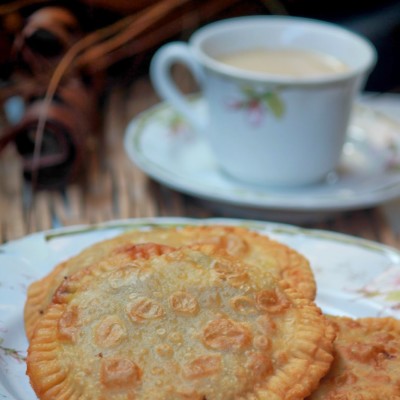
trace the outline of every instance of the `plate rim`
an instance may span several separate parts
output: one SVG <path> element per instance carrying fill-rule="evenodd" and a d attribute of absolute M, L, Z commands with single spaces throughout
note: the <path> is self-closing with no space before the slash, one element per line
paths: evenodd
<path fill-rule="evenodd" d="M 388 254 L 394 254 L 400 260 L 400 249 L 381 242 L 346 233 L 317 228 L 311 228 L 289 223 L 250 218 L 222 217 L 194 217 L 172 216 L 156 216 L 152 217 L 140 217 L 113 219 L 96 223 L 84 223 L 47 229 L 31 233 L 19 238 L 14 239 L 0 245 L 0 254 L 7 253 L 9 249 L 35 237 L 42 237 L 46 242 L 58 237 L 77 235 L 88 232 L 126 228 L 131 229 L 137 227 L 193 225 L 212 224 L 240 226 L 245 226 L 256 229 L 267 230 L 277 234 L 300 234 L 309 237 L 314 237 L 328 241 L 332 241 L 344 243 Z"/>

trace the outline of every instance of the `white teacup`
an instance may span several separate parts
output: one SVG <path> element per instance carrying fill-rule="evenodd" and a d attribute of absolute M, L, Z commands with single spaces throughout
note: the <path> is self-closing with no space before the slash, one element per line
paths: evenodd
<path fill-rule="evenodd" d="M 253 16 L 224 20 L 207 25 L 193 34 L 188 44 L 177 42 L 166 44 L 157 51 L 152 60 L 150 72 L 152 82 L 159 95 L 171 103 L 193 126 L 199 132 L 205 135 L 222 170 L 231 176 L 245 182 L 266 185 L 293 186 L 311 184 L 321 180 L 338 166 L 345 139 L 353 103 L 363 86 L 376 61 L 376 52 L 373 46 L 365 39 L 336 25 L 320 21 L 294 17 L 268 16 Z M 273 59 L 274 63 L 260 60 L 256 57 L 255 63 L 266 71 L 255 71 L 248 67 L 239 67 L 229 64 L 223 58 L 234 54 L 236 58 L 249 60 L 248 56 L 240 56 L 240 51 L 282 51 L 288 55 L 293 50 L 316 55 L 318 60 L 333 61 L 339 68 L 330 71 L 309 73 L 285 71 L 287 66 L 296 66 L 302 55 L 295 54 L 295 62 Z M 190 69 L 198 83 L 209 113 L 205 119 L 196 114 L 171 77 L 170 68 L 175 63 L 182 63 Z M 267 70 L 278 61 L 278 72 Z"/>

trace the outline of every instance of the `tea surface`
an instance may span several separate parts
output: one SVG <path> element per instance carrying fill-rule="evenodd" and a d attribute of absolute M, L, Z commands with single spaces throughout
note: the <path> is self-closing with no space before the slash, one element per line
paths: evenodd
<path fill-rule="evenodd" d="M 241 51 L 224 55 L 216 58 L 218 61 L 243 70 L 247 70 L 253 72 L 277 75 L 282 75 L 294 77 L 308 77 L 328 75 L 342 73 L 348 71 L 349 67 L 341 61 L 334 57 L 329 55 L 316 52 L 294 49 L 279 49 L 275 50 L 265 49 L 252 49 Z"/>

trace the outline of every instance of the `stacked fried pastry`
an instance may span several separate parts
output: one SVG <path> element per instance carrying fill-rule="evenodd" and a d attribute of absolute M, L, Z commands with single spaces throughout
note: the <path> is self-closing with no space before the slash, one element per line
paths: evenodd
<path fill-rule="evenodd" d="M 214 225 L 177 228 L 158 228 L 127 233 L 91 246 L 76 256 L 58 265 L 47 276 L 29 286 L 25 312 L 25 328 L 30 342 L 27 360 L 27 374 L 39 399 L 99 400 L 164 399 L 255 399 L 283 400 L 320 399 L 400 399 L 399 356 L 400 325 L 393 318 L 356 320 L 324 316 L 314 302 L 316 287 L 312 271 L 306 258 L 294 250 L 265 236 L 244 228 Z"/>

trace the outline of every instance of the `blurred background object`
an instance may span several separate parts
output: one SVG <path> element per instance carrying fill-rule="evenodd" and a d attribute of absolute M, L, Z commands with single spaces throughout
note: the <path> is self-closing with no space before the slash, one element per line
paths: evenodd
<path fill-rule="evenodd" d="M 101 141 L 101 122 L 98 118 L 105 98 L 110 88 L 132 82 L 137 77 L 147 72 L 148 63 L 154 50 L 163 42 L 177 38 L 184 39 L 200 25 L 215 19 L 244 14 L 274 13 L 283 11 L 273 8 L 281 3 L 258 1 L 247 2 L 230 0 L 213 1 L 177 0 L 151 1 L 72 1 L 21 0 L 4 2 L 0 7 L 2 42 L 0 101 L 3 106 L 2 132 L 0 136 L 0 150 L 13 143 L 22 159 L 24 176 L 33 188 L 60 188 L 74 180 L 85 167 L 86 154 Z M 10 106 L 19 105 L 19 110 L 13 109 L 10 116 Z M 17 98 L 21 101 L 8 101 Z"/>
<path fill-rule="evenodd" d="M 95 94 L 91 88 L 84 85 L 81 79 L 75 77 L 67 80 L 65 84 L 59 87 L 51 102 L 47 107 L 44 92 L 32 93 L 30 97 L 24 99 L 26 111 L 20 121 L 11 128 L 16 148 L 22 158 L 23 172 L 25 179 L 39 188 L 61 188 L 70 182 L 77 179 L 80 172 L 84 170 L 84 161 L 88 159 L 89 153 L 94 151 L 99 141 L 98 135 L 99 123 L 97 116 L 97 102 Z M 35 144 L 38 140 L 36 131 L 43 111 L 47 115 L 41 136 L 40 154 L 35 161 Z"/>
<path fill-rule="evenodd" d="M 75 15 L 69 10 L 62 7 L 56 7 L 51 6 L 41 8 L 28 17 L 22 30 L 16 35 L 13 46 L 12 53 L 17 70 L 22 70 L 26 69 L 28 73 L 37 76 L 43 74 L 47 74 L 53 70 L 56 64 L 60 61 L 62 57 L 74 43 L 82 37 L 82 31 Z"/>
<path fill-rule="evenodd" d="M 371 75 L 366 87 L 366 91 L 375 91 L 379 92 L 396 91 L 400 90 L 400 2 L 396 0 L 365 0 L 361 2 L 341 0 L 332 1 L 304 0 L 283 0 L 289 14 L 294 15 L 320 19 L 335 23 L 361 34 L 370 40 L 377 47 L 378 57 L 378 64 Z"/>
<path fill-rule="evenodd" d="M 340 1 L 294 0 L 136 0 L 7 0 L 0 4 L 0 151 L 9 145 L 14 145 L 21 158 L 25 177 L 33 188 L 61 188 L 82 175 L 88 154 L 101 145 L 101 115 L 102 105 L 112 87 L 129 85 L 137 77 L 147 73 L 149 62 L 156 48 L 167 41 L 176 39 L 185 40 L 201 25 L 218 19 L 251 14 L 285 14 L 322 19 L 336 23 L 362 34 L 374 43 L 378 51 L 379 61 L 366 86 L 368 91 L 394 91 L 400 87 L 400 2 L 392 0 L 367 0 L 361 3 Z"/>

